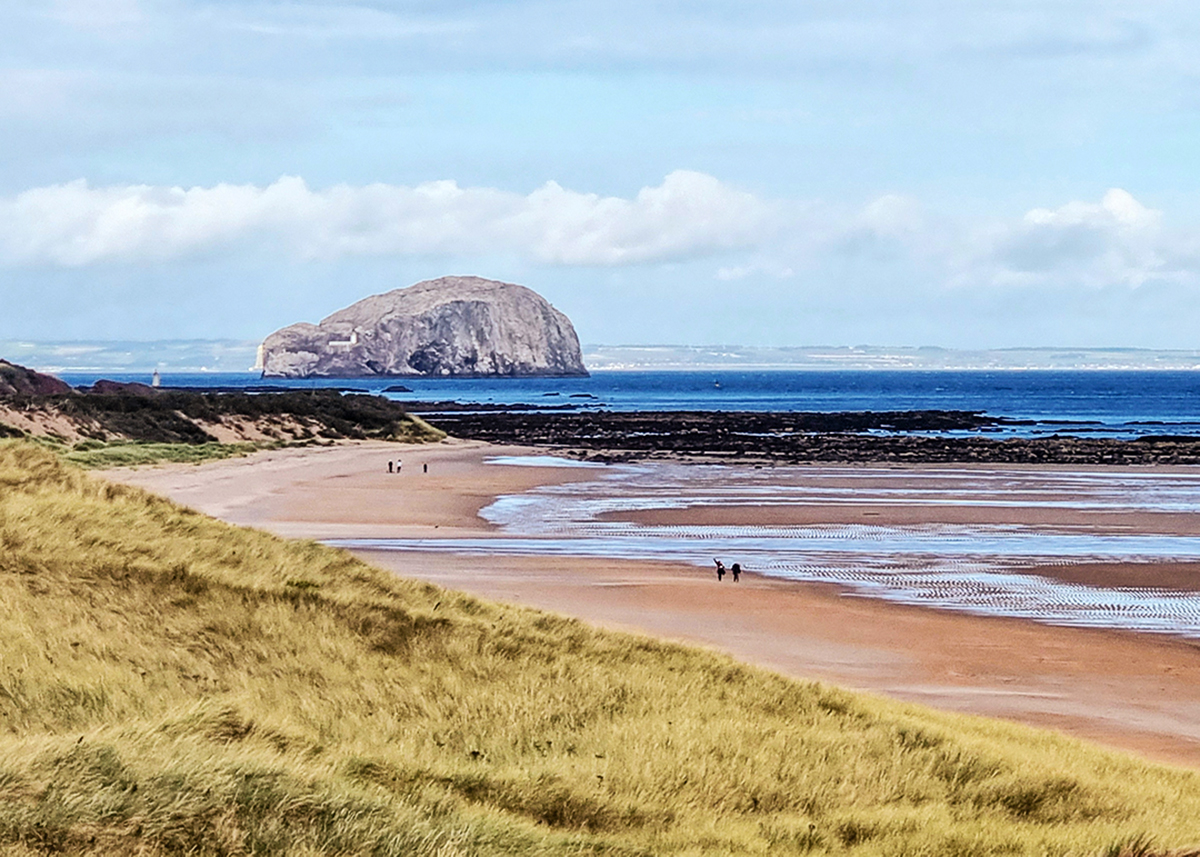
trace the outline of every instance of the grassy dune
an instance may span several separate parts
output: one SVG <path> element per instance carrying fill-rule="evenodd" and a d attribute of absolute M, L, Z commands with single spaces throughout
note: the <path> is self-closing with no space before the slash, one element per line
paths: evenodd
<path fill-rule="evenodd" d="M 248 455 L 252 452 L 281 445 L 277 443 L 256 443 L 252 442 L 187 444 L 181 443 L 107 442 L 88 440 L 70 446 L 62 445 L 57 451 L 69 462 L 88 469 L 119 467 L 130 467 L 166 463 L 194 463 Z"/>
<path fill-rule="evenodd" d="M 0 438 L 25 438 L 27 429 L 31 439 L 57 446 L 71 453 L 72 460 L 85 466 L 109 466 L 166 461 L 197 461 L 246 453 L 247 448 L 342 439 L 376 439 L 415 443 L 434 442 L 445 438 L 447 434 L 404 410 L 403 406 L 385 398 L 326 389 L 248 394 L 177 390 L 154 391 L 144 386 L 141 391 L 73 392 L 49 395 L 3 394 L 3 372 L 0 372 Z M 221 443 L 213 432 L 231 442 Z"/>
<path fill-rule="evenodd" d="M 0 854 L 71 853 L 130 855 L 804 854 L 825 852 L 870 855 L 1115 854 L 1123 843 L 1176 847 L 1200 841 L 1200 774 L 1159 767 L 1047 733 L 991 721 L 952 716 L 788 679 L 700 650 L 590 628 L 573 620 L 483 601 L 387 575 L 337 551 L 225 525 L 134 489 L 98 482 L 28 442 L 0 441 Z"/>
<path fill-rule="evenodd" d="M 223 443 L 216 442 L 194 443 L 131 441 L 104 441 L 89 439 L 71 444 L 49 437 L 42 436 L 28 439 L 54 452 L 70 463 L 88 469 L 99 469 L 146 466 L 167 463 L 183 463 L 196 464 L 221 459 L 245 456 L 257 451 L 287 447 L 329 444 L 333 440 L 254 441 Z M 389 439 L 405 443 L 423 443 L 440 441 L 446 437 L 445 433 L 431 427 L 421 419 L 414 416 L 398 424 L 396 431 Z"/>

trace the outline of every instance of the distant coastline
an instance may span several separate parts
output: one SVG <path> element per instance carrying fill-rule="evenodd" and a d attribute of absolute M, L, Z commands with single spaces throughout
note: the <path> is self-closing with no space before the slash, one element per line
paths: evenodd
<path fill-rule="evenodd" d="M 41 372 L 55 374 L 75 372 L 94 373 L 149 373 L 157 368 L 160 372 L 189 373 L 218 373 L 251 372 L 256 359 L 259 340 L 215 339 L 141 341 L 123 340 L 32 341 L 28 340 L 0 340 L 0 357 Z"/>
<path fill-rule="evenodd" d="M 786 370 L 1015 371 L 1062 370 L 1087 371 L 1200 371 L 1200 350 L 1160 350 L 1129 348 L 1070 348 L 1052 347 L 969 350 L 934 347 L 828 346 L 771 347 L 726 345 L 590 345 L 583 346 L 584 363 L 590 371 Z M 230 339 L 141 341 L 58 341 L 0 340 L 0 358 L 49 373 L 77 372 L 148 373 L 156 368 L 165 373 L 241 373 L 254 371 L 259 341 Z"/>
<path fill-rule="evenodd" d="M 606 371 L 738 369 L 760 371 L 778 370 L 811 371 L 821 370 L 980 371 L 1094 370 L 1099 371 L 1200 370 L 1200 350 L 1159 350 L 1128 348 L 1060 348 L 1052 347 L 967 350 L 932 347 L 839 346 L 768 347 L 639 345 L 621 346 L 592 345 L 584 347 L 584 360 L 590 371 Z"/>

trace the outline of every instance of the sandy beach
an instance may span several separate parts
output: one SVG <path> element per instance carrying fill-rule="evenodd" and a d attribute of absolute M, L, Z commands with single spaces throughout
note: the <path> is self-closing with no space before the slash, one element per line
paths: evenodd
<path fill-rule="evenodd" d="M 996 716 L 1055 729 L 1176 764 L 1200 767 L 1200 645 L 1184 639 L 1123 631 L 1057 627 L 1019 619 L 988 618 L 851 596 L 841 587 L 784 581 L 748 574 L 739 585 L 719 584 L 708 570 L 681 563 L 542 556 L 455 555 L 443 552 L 363 550 L 361 557 L 398 573 L 484 596 L 558 611 L 602 625 L 718 647 L 741 659 L 787 673 L 956 711 Z M 279 450 L 197 466 L 175 465 L 104 473 L 105 478 L 141 486 L 232 523 L 259 527 L 285 536 L 320 539 L 379 538 L 434 539 L 502 536 L 477 514 L 498 496 L 518 494 L 543 486 L 596 479 L 595 469 L 485 464 L 493 456 L 539 454 L 536 450 L 452 441 L 423 447 L 370 442 Z M 1076 527 L 1097 524 L 1145 533 L 1193 533 L 1199 520 L 1187 510 L 1117 512 L 947 503 L 927 506 L 884 503 L 869 497 L 861 503 L 758 508 L 709 506 L 701 510 L 640 512 L 618 518 L 659 523 L 853 523 L 1000 523 L 1030 519 L 1049 526 Z M 1050 576 L 1090 585 L 1148 585 L 1192 591 L 1195 568 L 1186 564 L 1077 563 L 1038 570 Z M 938 472 L 915 467 L 900 473 L 901 479 L 936 477 Z M 404 463 L 399 473 L 388 473 L 388 459 Z"/>

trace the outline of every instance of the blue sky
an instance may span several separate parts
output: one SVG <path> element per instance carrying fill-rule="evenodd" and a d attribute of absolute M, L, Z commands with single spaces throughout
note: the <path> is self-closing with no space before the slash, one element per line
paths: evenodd
<path fill-rule="evenodd" d="M 184 0 L 33 0 L 0 8 L 0 339 L 257 338 L 296 320 L 313 321 L 362 296 L 448 273 L 478 274 L 530 285 L 568 313 L 585 341 L 617 343 L 1195 347 L 1200 326 L 1200 11 L 1183 2 L 868 2 L 430 2 L 191 2 Z"/>

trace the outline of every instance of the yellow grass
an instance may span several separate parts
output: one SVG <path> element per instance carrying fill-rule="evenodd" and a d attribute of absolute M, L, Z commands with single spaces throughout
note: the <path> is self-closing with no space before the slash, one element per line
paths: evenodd
<path fill-rule="evenodd" d="M 493 604 L 391 576 L 341 552 L 229 526 L 134 489 L 98 482 L 29 443 L 0 442 L 0 854 L 64 853 L 233 855 L 746 854 L 846 853 L 867 855 L 1096 854 L 1200 842 L 1200 775 L 1149 764 L 1055 735 L 997 722 L 948 715 L 792 680 L 701 650 L 592 629 L 578 622 L 522 608 Z"/>

